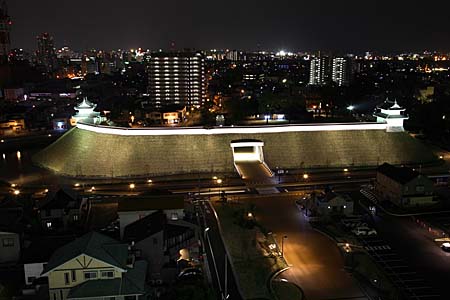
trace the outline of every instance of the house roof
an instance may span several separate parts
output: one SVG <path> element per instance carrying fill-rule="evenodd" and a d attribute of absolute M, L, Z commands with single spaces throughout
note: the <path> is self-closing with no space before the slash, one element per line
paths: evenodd
<path fill-rule="evenodd" d="M 115 296 L 138 295 L 142 295 L 146 293 L 146 288 L 145 284 L 147 264 L 146 261 L 136 261 L 133 268 L 129 268 L 123 275 L 122 280 L 118 278 L 114 279 L 93 280 L 89 280 L 71 289 L 68 295 L 67 299 L 80 299 L 98 297 Z"/>
<path fill-rule="evenodd" d="M 180 236 L 186 232 L 194 230 L 189 227 L 180 225 L 172 224 L 166 224 L 164 228 L 164 237 L 165 239 L 169 239 L 175 237 Z"/>
<path fill-rule="evenodd" d="M 184 197 L 179 195 L 160 195 L 162 196 L 141 197 L 120 199 L 118 206 L 118 212 L 139 211 L 143 211 L 177 209 L 184 209 Z"/>
<path fill-rule="evenodd" d="M 75 237 L 71 235 L 65 236 L 43 236 L 36 238 L 32 240 L 28 247 L 24 248 L 22 251 L 22 259 L 24 263 L 37 263 L 48 262 L 53 253 L 59 248 L 63 246 L 71 241 L 73 241 Z"/>
<path fill-rule="evenodd" d="M 40 206 L 41 209 L 63 209 L 67 207 L 69 203 L 75 200 L 76 199 L 76 195 L 67 190 L 61 189 L 60 189 L 55 192 L 50 192 L 45 198 L 43 202 Z"/>
<path fill-rule="evenodd" d="M 412 170 L 411 168 L 403 167 L 396 167 L 390 164 L 386 163 L 385 163 L 378 167 L 377 171 L 386 176 L 399 183 L 404 184 L 421 175 L 421 174 L 417 172 Z"/>
<path fill-rule="evenodd" d="M 123 269 L 126 267 L 126 263 L 128 256 L 128 247 L 126 244 L 122 244 L 107 236 L 96 232 L 90 232 L 58 249 L 54 253 L 51 257 L 43 272 L 46 273 L 54 269 L 68 261 L 84 254 L 119 268 Z"/>
<path fill-rule="evenodd" d="M 167 222 L 167 217 L 162 211 L 158 211 L 147 216 L 126 226 L 124 230 L 124 240 L 138 242 L 154 234 L 163 230 L 165 225 Z"/>

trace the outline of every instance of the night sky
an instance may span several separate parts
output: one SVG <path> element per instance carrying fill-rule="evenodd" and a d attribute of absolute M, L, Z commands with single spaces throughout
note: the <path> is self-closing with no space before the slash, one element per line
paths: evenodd
<path fill-rule="evenodd" d="M 387 52 L 392 51 L 425 50 L 450 50 L 450 0 L 423 1 L 411 0 L 379 0 L 367 1 L 345 0 L 289 0 L 228 0 L 224 1 L 208 0 L 137 0 L 131 1 L 103 0 L 7 0 L 14 25 L 12 34 L 13 46 L 32 50 L 36 48 L 36 34 L 47 32 L 54 36 L 57 48 L 66 45 L 76 50 L 91 48 L 111 49 L 140 47 L 153 49 L 168 48 L 173 40 L 177 48 L 225 48 L 255 50 L 271 50 L 284 49 L 292 51 L 311 50 L 361 51 L 370 50 Z"/>

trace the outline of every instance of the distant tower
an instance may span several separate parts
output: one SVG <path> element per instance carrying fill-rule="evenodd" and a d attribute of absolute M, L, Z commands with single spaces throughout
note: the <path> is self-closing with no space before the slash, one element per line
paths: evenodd
<path fill-rule="evenodd" d="M 47 72 L 51 72 L 56 69 L 57 59 L 56 52 L 54 44 L 53 37 L 47 33 L 43 33 L 37 37 L 37 42 L 38 46 L 37 55 L 38 63 L 43 66 L 44 66 Z"/>
<path fill-rule="evenodd" d="M 10 33 L 12 22 L 8 14 L 8 11 L 7 6 L 5 1 L 3 0 L 0 5 L 0 64 L 5 64 L 8 60 L 8 56 L 11 48 Z"/>
<path fill-rule="evenodd" d="M 330 78 L 330 60 L 329 58 L 324 56 L 319 56 L 321 57 L 314 58 L 311 60 L 310 65 L 310 77 L 309 84 L 312 85 L 324 85 L 328 83 Z"/>
<path fill-rule="evenodd" d="M 338 57 L 333 59 L 332 64 L 332 81 L 339 86 L 347 86 L 349 85 L 352 78 L 353 73 L 352 66 L 352 60 L 349 58 Z"/>
<path fill-rule="evenodd" d="M 205 64 L 204 58 L 202 54 L 193 52 L 159 52 L 152 55 L 148 68 L 148 91 L 151 103 L 154 108 L 163 110 L 168 107 L 199 107 L 204 101 L 206 97 Z"/>
<path fill-rule="evenodd" d="M 377 119 L 377 123 L 387 123 L 387 131 L 392 132 L 405 131 L 403 126 L 404 120 L 409 118 L 404 114 L 405 109 L 399 106 L 395 100 L 394 104 L 393 104 L 387 100 L 382 106 L 378 107 L 374 115 Z"/>

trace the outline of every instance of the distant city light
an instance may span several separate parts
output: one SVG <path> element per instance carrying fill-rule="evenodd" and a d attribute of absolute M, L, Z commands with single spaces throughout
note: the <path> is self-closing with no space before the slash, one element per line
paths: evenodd
<path fill-rule="evenodd" d="M 305 180 L 309 178 L 309 175 L 305 173 L 304 175 L 303 173 L 303 179 L 305 179 Z"/>
<path fill-rule="evenodd" d="M 136 187 L 134 183 L 131 183 L 129 186 L 130 189 L 134 189 Z"/>

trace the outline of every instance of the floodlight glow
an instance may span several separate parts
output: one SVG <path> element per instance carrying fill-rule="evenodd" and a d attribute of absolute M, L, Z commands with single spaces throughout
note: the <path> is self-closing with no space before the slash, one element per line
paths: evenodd
<path fill-rule="evenodd" d="M 272 133 L 295 132 L 331 131 L 364 130 L 387 130 L 387 123 L 354 123 L 332 124 L 316 124 L 294 125 L 253 126 L 243 127 L 245 126 L 239 127 L 235 126 L 231 127 L 215 127 L 210 129 L 206 129 L 201 127 L 188 127 L 182 128 L 178 127 L 156 128 L 134 128 L 114 127 L 98 125 L 91 125 L 80 123 L 76 123 L 77 128 L 103 134 L 109 134 L 127 136 L 162 136 L 185 135 L 204 135 L 227 134 L 251 134 Z"/>

